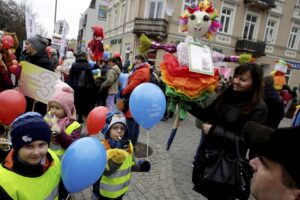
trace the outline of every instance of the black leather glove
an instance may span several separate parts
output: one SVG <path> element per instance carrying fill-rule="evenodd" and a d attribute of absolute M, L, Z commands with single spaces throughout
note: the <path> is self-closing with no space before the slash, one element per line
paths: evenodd
<path fill-rule="evenodd" d="M 122 149 L 127 150 L 129 146 L 129 140 L 126 140 L 122 139 L 118 141 L 111 140 L 110 143 L 111 147 L 114 148 Z"/>
<path fill-rule="evenodd" d="M 120 98 L 122 98 L 129 99 L 130 95 L 130 93 L 125 95 L 121 94 L 123 93 L 123 89 L 120 93 Z"/>
<path fill-rule="evenodd" d="M 149 172 L 151 168 L 151 163 L 148 161 L 139 161 L 141 162 L 140 166 L 141 172 Z"/>
<path fill-rule="evenodd" d="M 123 98 L 125 96 L 121 93 L 123 93 L 123 90 L 121 90 L 120 93 L 120 98 Z"/>

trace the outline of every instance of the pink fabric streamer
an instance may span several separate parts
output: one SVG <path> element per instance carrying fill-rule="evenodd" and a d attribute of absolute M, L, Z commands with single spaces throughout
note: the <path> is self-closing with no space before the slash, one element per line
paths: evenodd
<path fill-rule="evenodd" d="M 150 48 L 155 49 L 162 49 L 170 53 L 173 53 L 177 52 L 176 47 L 176 45 L 172 44 L 162 44 L 155 42 L 153 42 L 152 41 L 151 46 Z"/>

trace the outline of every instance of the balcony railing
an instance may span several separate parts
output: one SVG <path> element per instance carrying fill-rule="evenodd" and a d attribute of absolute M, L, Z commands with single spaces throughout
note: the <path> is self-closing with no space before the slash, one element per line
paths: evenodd
<path fill-rule="evenodd" d="M 276 7 L 275 2 L 275 0 L 244 0 L 244 2 L 246 5 L 246 6 L 259 8 L 264 10 L 274 8 Z"/>
<path fill-rule="evenodd" d="M 162 39 L 166 37 L 167 35 L 167 26 L 168 22 L 167 21 L 163 19 L 149 18 L 135 18 L 134 23 L 133 33 L 137 34 L 141 34 L 143 33 L 150 37 L 153 37 L 157 39 L 161 38 Z"/>
<path fill-rule="evenodd" d="M 251 53 L 253 55 L 257 57 L 261 56 L 265 56 L 265 51 L 266 43 L 263 41 L 258 41 L 243 39 L 238 39 L 236 45 L 236 51 L 239 52 Z"/>

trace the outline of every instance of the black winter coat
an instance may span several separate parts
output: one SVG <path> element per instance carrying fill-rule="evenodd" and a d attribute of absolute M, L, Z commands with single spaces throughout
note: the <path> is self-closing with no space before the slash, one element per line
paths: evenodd
<path fill-rule="evenodd" d="M 87 80 L 93 87 L 94 85 L 94 80 L 93 76 L 92 71 L 89 64 L 87 60 L 77 59 L 75 63 L 72 64 L 70 71 L 70 77 L 68 82 L 70 86 L 74 89 L 76 89 L 78 86 L 79 79 L 81 74 L 81 72 L 86 70 L 86 74 Z"/>
<path fill-rule="evenodd" d="M 266 124 L 268 126 L 275 129 L 279 127 L 278 126 L 281 120 L 283 119 L 284 115 L 284 106 L 283 102 L 280 98 L 279 94 L 278 93 L 273 86 L 266 86 L 263 88 L 264 100 L 268 108 L 268 112 Z"/>
<path fill-rule="evenodd" d="M 267 116 L 267 108 L 262 99 L 258 105 L 257 105 L 247 114 L 242 114 L 241 109 L 244 103 L 248 101 L 249 96 L 242 94 L 237 94 L 237 96 L 234 91 L 225 97 L 221 110 L 217 110 L 217 106 L 220 101 L 220 97 L 217 98 L 211 105 L 204 109 L 203 110 L 199 104 L 193 103 L 190 112 L 193 115 L 204 122 L 211 124 L 212 126 L 208 134 L 202 134 L 201 142 L 197 150 L 196 155 L 194 159 L 193 180 L 195 190 L 201 193 L 201 191 L 197 190 L 197 178 L 201 176 L 202 170 L 198 171 L 198 166 L 201 166 L 202 161 L 200 160 L 205 150 L 224 150 L 232 155 L 236 155 L 236 148 L 235 141 L 238 140 L 239 142 L 240 155 L 245 157 L 248 148 L 244 141 L 242 137 L 242 131 L 244 124 L 248 121 L 253 121 L 261 124 L 265 124 Z M 212 194 L 207 194 L 211 197 L 216 197 L 221 198 L 223 194 L 227 192 L 220 190 L 219 192 Z M 224 194 L 227 196 L 231 194 Z"/>
<path fill-rule="evenodd" d="M 26 61 L 33 64 L 43 68 L 46 69 L 51 70 L 49 71 L 54 71 L 54 69 L 50 60 L 47 54 L 46 50 L 42 51 L 38 51 L 35 55 L 27 55 L 25 58 Z"/>

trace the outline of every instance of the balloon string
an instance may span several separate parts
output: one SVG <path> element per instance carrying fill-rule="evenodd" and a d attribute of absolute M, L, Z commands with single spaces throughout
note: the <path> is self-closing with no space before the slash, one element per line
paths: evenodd
<path fill-rule="evenodd" d="M 34 100 L 32 107 L 32 110 L 34 113 L 35 109 L 36 101 Z"/>
<path fill-rule="evenodd" d="M 147 141 L 147 145 L 146 156 L 146 160 L 148 160 L 149 144 L 149 131 L 150 130 L 146 129 Z"/>

